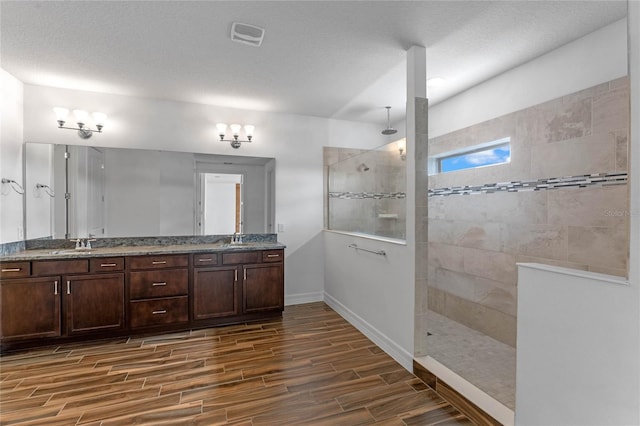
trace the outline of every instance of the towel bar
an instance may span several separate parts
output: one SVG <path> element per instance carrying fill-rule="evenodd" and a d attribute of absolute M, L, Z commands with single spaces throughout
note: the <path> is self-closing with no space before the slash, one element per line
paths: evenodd
<path fill-rule="evenodd" d="M 383 250 L 373 250 L 357 246 L 357 244 L 350 244 L 348 247 L 352 248 L 356 250 L 359 250 L 371 253 L 382 256 L 386 256 L 386 252 Z"/>

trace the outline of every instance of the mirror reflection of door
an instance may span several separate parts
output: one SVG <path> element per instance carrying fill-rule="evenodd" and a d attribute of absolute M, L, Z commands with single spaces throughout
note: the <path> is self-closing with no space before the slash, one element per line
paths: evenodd
<path fill-rule="evenodd" d="M 91 237 L 100 237 L 104 235 L 105 221 L 105 156 L 103 151 L 94 147 L 75 146 L 68 148 L 69 153 L 68 157 L 70 173 L 75 178 L 69 182 L 69 189 L 71 205 L 68 213 L 70 222 L 71 235 L 82 238 Z"/>
<path fill-rule="evenodd" d="M 201 198 L 199 202 L 201 213 L 201 233 L 205 235 L 214 235 L 238 233 L 242 233 L 242 190 L 243 174 L 207 173 L 200 173 L 201 185 Z"/>
<path fill-rule="evenodd" d="M 104 210 L 105 164 L 103 151 L 93 148 L 89 148 L 87 158 L 87 217 L 86 221 L 87 225 L 87 236 L 91 237 L 104 235 Z"/>
<path fill-rule="evenodd" d="M 268 204 L 266 214 L 266 228 L 268 233 L 274 233 L 275 212 L 275 171 L 273 168 L 269 168 L 266 172 L 266 199 Z M 273 164 L 270 165 L 273 167 Z"/>

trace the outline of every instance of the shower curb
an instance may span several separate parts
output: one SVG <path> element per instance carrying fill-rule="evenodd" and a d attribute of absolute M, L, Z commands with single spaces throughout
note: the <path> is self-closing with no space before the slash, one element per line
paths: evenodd
<path fill-rule="evenodd" d="M 503 424 L 492 417 L 445 382 L 414 359 L 413 362 L 413 374 L 417 377 L 444 399 L 479 426 L 499 426 Z"/>

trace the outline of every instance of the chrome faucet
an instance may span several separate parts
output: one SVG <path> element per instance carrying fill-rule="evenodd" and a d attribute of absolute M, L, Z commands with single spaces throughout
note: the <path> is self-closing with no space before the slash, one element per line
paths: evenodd
<path fill-rule="evenodd" d="M 95 237 L 94 239 L 90 238 L 84 239 L 79 238 L 75 239 L 69 240 L 76 243 L 75 248 L 77 250 L 90 250 L 92 249 L 91 242 L 96 241 Z"/>
<path fill-rule="evenodd" d="M 231 244 L 242 244 L 243 242 L 243 236 L 242 234 L 234 233 L 231 239 Z"/>

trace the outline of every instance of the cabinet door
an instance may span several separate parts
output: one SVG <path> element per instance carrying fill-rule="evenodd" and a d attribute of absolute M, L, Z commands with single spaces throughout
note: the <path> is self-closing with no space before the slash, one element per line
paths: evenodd
<path fill-rule="evenodd" d="M 60 277 L 49 277 L 47 278 L 37 278 L 0 281 L 0 337 L 4 340 L 13 340 L 60 336 L 61 332 L 60 294 L 61 290 Z"/>
<path fill-rule="evenodd" d="M 283 310 L 284 306 L 284 281 L 283 264 L 278 264 L 243 265 L 243 269 L 243 312 L 248 313 L 270 310 Z"/>
<path fill-rule="evenodd" d="M 64 277 L 64 294 L 66 317 L 66 330 L 68 335 L 114 330 L 118 330 L 124 328 L 124 273 L 116 274 L 102 274 Z"/>
<path fill-rule="evenodd" d="M 237 267 L 216 267 L 214 268 L 195 268 L 193 278 L 194 295 L 193 299 L 194 309 L 194 320 L 198 320 L 236 315 L 239 314 L 238 291 L 239 287 L 238 276 L 239 272 Z"/>

